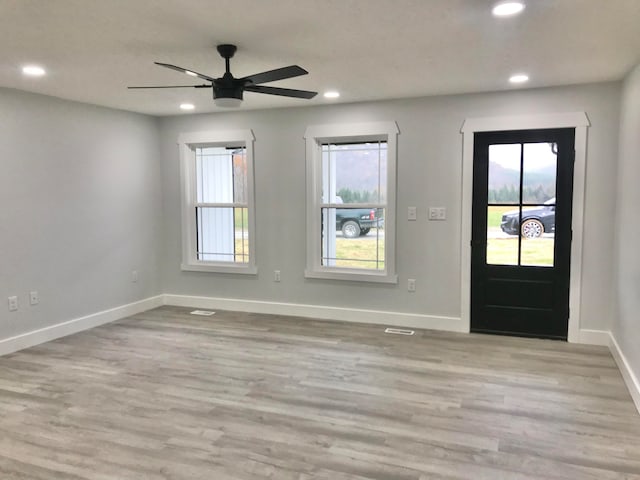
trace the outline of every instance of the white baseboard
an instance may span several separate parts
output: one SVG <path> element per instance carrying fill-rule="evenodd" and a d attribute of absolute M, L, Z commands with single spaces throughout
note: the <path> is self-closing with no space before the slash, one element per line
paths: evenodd
<path fill-rule="evenodd" d="M 604 346 L 609 346 L 611 336 L 609 331 L 598 330 L 580 329 L 578 332 L 578 337 L 575 343 L 591 345 Z"/>
<path fill-rule="evenodd" d="M 164 303 L 168 305 L 209 309 L 217 309 L 257 313 L 282 315 L 360 323 L 378 324 L 387 326 L 416 328 L 468 333 L 468 328 L 460 318 L 417 314 L 325 306 L 236 299 L 164 294 Z"/>
<path fill-rule="evenodd" d="M 613 357 L 616 362 L 626 384 L 637 409 L 640 414 L 640 381 L 631 367 L 615 338 L 611 333 L 609 337 L 610 342 L 609 347 Z"/>
<path fill-rule="evenodd" d="M 163 305 L 163 295 L 152 297 L 143 300 L 71 320 L 47 327 L 8 338 L 0 341 L 0 355 L 4 355 L 37 345 L 85 330 L 121 319 Z"/>

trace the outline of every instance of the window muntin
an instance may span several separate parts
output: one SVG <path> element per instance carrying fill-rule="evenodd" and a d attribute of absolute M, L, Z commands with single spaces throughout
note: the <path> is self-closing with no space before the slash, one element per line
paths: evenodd
<path fill-rule="evenodd" d="M 253 162 L 253 134 L 249 131 L 234 131 L 230 132 L 203 132 L 182 134 L 180 138 L 183 187 L 183 270 L 243 273 L 256 273 L 254 237 Z"/>
<path fill-rule="evenodd" d="M 322 226 L 321 256 L 320 260 L 321 266 L 384 271 L 384 216 L 387 185 L 387 141 L 382 141 L 338 144 L 326 143 L 321 144 L 322 158 L 322 201 L 320 205 Z"/>

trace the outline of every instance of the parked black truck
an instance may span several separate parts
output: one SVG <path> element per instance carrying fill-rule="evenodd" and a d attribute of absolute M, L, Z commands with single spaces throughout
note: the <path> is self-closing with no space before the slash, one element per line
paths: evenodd
<path fill-rule="evenodd" d="M 383 226 L 383 208 L 340 208 L 336 210 L 336 230 L 341 230 L 345 238 L 355 238 L 369 234 L 370 228 L 378 228 Z"/>

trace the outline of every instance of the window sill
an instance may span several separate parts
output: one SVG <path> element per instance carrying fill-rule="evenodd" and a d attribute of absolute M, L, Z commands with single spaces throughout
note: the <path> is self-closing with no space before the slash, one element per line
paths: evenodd
<path fill-rule="evenodd" d="M 182 271 L 208 272 L 213 273 L 229 273 L 234 274 L 257 275 L 257 266 L 237 265 L 222 265 L 218 263 L 209 263 L 187 264 L 182 263 L 181 266 Z"/>
<path fill-rule="evenodd" d="M 398 284 L 398 275 L 371 273 L 350 272 L 333 270 L 319 271 L 315 271 L 305 270 L 305 278 L 335 280 L 361 282 L 375 283 Z"/>

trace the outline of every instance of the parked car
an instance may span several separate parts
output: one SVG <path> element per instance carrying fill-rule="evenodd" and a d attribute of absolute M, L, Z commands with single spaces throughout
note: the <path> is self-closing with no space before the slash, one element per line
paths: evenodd
<path fill-rule="evenodd" d="M 344 237 L 349 238 L 355 238 L 369 234 L 370 228 L 375 228 L 382 227 L 383 219 L 383 208 L 374 209 L 350 208 L 336 209 L 336 229 L 342 231 Z"/>
<path fill-rule="evenodd" d="M 516 235 L 520 234 L 524 238 L 536 238 L 540 237 L 545 233 L 555 233 L 555 205 L 556 199 L 552 198 L 546 202 L 544 206 L 529 209 L 525 207 L 522 211 L 522 220 L 520 224 L 519 210 L 508 211 L 503 214 L 501 224 L 502 231 L 510 235 Z"/>

